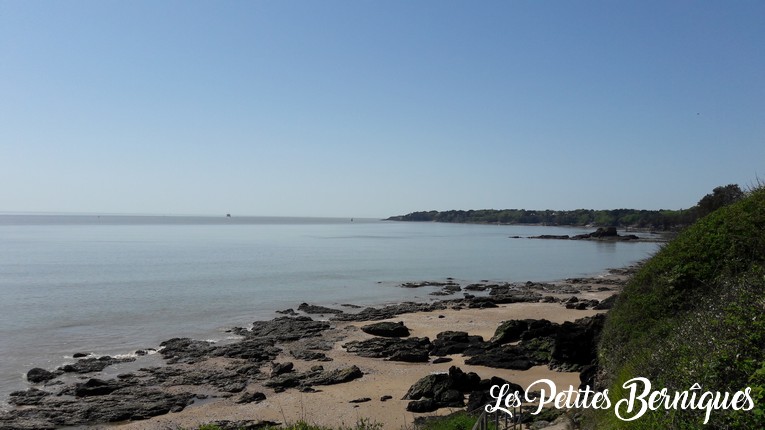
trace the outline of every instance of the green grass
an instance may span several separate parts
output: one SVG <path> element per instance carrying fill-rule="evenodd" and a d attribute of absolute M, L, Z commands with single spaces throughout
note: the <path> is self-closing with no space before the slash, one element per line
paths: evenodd
<path fill-rule="evenodd" d="M 672 392 L 688 390 L 697 381 L 707 391 L 735 392 L 749 386 L 759 403 L 752 412 L 713 411 L 708 428 L 761 428 L 763 417 L 765 338 L 765 190 L 759 187 L 738 203 L 719 209 L 687 229 L 666 245 L 635 274 L 608 315 L 599 347 L 599 359 L 612 399 L 622 399 L 622 382 L 637 376 L 649 378 L 656 389 L 666 387 Z M 657 411 L 632 422 L 623 422 L 617 419 L 611 409 L 597 413 L 590 412 L 588 424 L 591 428 L 608 428 L 651 429 L 656 428 L 689 429 L 701 427 L 704 413 L 699 411 Z"/>

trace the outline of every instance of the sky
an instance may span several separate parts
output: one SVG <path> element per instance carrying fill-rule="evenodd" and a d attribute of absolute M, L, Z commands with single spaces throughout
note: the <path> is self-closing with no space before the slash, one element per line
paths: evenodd
<path fill-rule="evenodd" d="M 761 1 L 374 1 L 170 1 L 0 1 L 0 212 L 49 212 L 147 214 L 384 217 L 423 210 L 478 209 L 678 209 L 691 207 L 716 186 L 735 183 L 745 187 L 765 177 L 765 4 Z"/>

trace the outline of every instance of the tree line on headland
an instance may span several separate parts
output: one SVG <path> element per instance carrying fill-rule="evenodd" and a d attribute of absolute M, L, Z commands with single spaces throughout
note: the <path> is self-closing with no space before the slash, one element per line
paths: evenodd
<path fill-rule="evenodd" d="M 743 198 L 745 194 L 736 183 L 717 187 L 711 193 L 706 195 L 694 206 L 688 209 L 674 210 L 649 210 L 627 209 L 599 210 L 588 209 L 564 210 L 486 209 L 476 210 L 420 211 L 398 216 L 392 216 L 387 220 L 400 221 L 424 221 L 456 223 L 503 224 L 534 224 L 558 226 L 591 226 L 633 228 L 661 230 L 675 230 L 692 224 L 699 219 L 721 207 L 731 204 Z"/>

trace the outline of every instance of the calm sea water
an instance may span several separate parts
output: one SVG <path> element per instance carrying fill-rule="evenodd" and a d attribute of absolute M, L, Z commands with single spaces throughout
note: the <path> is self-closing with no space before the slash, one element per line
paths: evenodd
<path fill-rule="evenodd" d="M 372 305 L 409 300 L 431 300 L 430 289 L 399 289 L 401 282 L 454 278 L 464 284 L 485 279 L 500 281 L 541 281 L 596 274 L 646 258 L 656 250 L 656 244 L 514 239 L 508 237 L 547 234 L 579 234 L 586 230 L 572 228 L 392 222 L 369 220 L 292 218 L 268 218 L 0 215 L 0 403 L 10 391 L 27 387 L 22 376 L 32 367 L 54 368 L 70 360 L 73 353 L 121 354 L 156 346 L 162 341 L 179 335 L 211 340 L 226 337 L 224 329 L 277 315 L 273 312 L 307 302 L 325 305 L 353 304 Z"/>

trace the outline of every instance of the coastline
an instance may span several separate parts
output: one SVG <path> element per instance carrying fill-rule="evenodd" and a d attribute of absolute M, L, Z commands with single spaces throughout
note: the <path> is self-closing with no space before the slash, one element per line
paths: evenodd
<path fill-rule="evenodd" d="M 461 331 L 488 341 L 502 321 L 532 319 L 560 324 L 605 312 L 588 306 L 578 309 L 568 303 L 573 295 L 582 303 L 601 301 L 619 291 L 629 273 L 628 269 L 617 269 L 598 277 L 569 279 L 551 283 L 537 283 L 492 285 L 512 292 L 510 302 L 487 305 L 491 296 L 471 294 L 467 285 L 464 299 L 449 299 L 407 307 L 403 305 L 375 309 L 393 309 L 401 314 L 378 314 L 366 321 L 344 321 L 329 314 L 310 314 L 314 321 L 325 322 L 328 328 L 309 340 L 324 346 L 312 350 L 325 357 L 316 362 L 316 355 L 299 358 L 290 352 L 305 339 L 273 342 L 274 354 L 258 361 L 240 357 L 205 356 L 179 363 L 185 372 L 198 372 L 200 368 L 213 368 L 224 373 L 250 366 L 250 375 L 240 389 L 211 384 L 216 377 L 157 380 L 157 373 L 144 377 L 139 385 L 150 379 L 145 385 L 172 394 L 192 393 L 183 406 L 177 404 L 166 413 L 138 421 L 86 424 L 88 428 L 144 429 L 193 428 L 205 423 L 224 421 L 293 423 L 301 420 L 325 426 L 351 426 L 362 418 L 391 429 L 410 427 L 416 417 L 447 414 L 457 408 L 443 408 L 424 414 L 407 412 L 408 400 L 402 399 L 411 385 L 428 374 L 447 371 L 453 365 L 465 372 L 474 372 L 481 378 L 499 377 L 523 386 L 542 378 L 552 379 L 559 386 L 579 386 L 579 372 L 562 372 L 551 370 L 545 365 L 535 365 L 526 370 L 514 370 L 465 363 L 467 357 L 460 354 L 447 354 L 451 361 L 442 363 L 393 361 L 388 358 L 372 358 L 350 353 L 343 347 L 350 342 L 359 342 L 375 338 L 359 329 L 370 322 L 402 322 L 411 332 L 410 337 L 434 340 L 443 331 Z M 314 366 L 321 365 L 326 369 L 322 374 L 356 366 L 364 375 L 348 382 L 297 389 L 268 386 L 273 362 L 293 364 L 293 374 L 309 374 Z M 121 381 L 116 391 L 138 381 L 145 367 L 131 369 L 131 362 L 108 367 L 101 372 L 85 372 L 75 377 L 53 379 L 55 385 L 31 384 L 32 390 L 38 388 L 55 392 L 64 387 L 65 396 L 72 394 L 71 388 L 92 379 Z M 242 402 L 245 393 L 264 393 L 266 400 Z M 36 406 L 32 400 L 20 407 L 27 411 L 46 404 L 48 399 L 40 399 Z M 154 354 L 149 360 L 160 363 L 159 354 Z M 33 428 L 42 428 L 39 422 L 32 420 Z M 321 312 L 327 308 L 318 307 L 308 312 Z M 358 403 L 349 402 L 366 398 L 371 400 Z M 243 341 L 231 341 L 229 345 L 238 345 Z M 533 291 L 544 293 L 537 296 L 529 295 Z M 165 357 L 165 367 L 173 362 Z M 342 315 L 353 315 L 347 308 Z M 387 401 L 381 401 L 382 396 L 391 396 Z M 6 423 L 0 417 L 0 429 Z"/>

